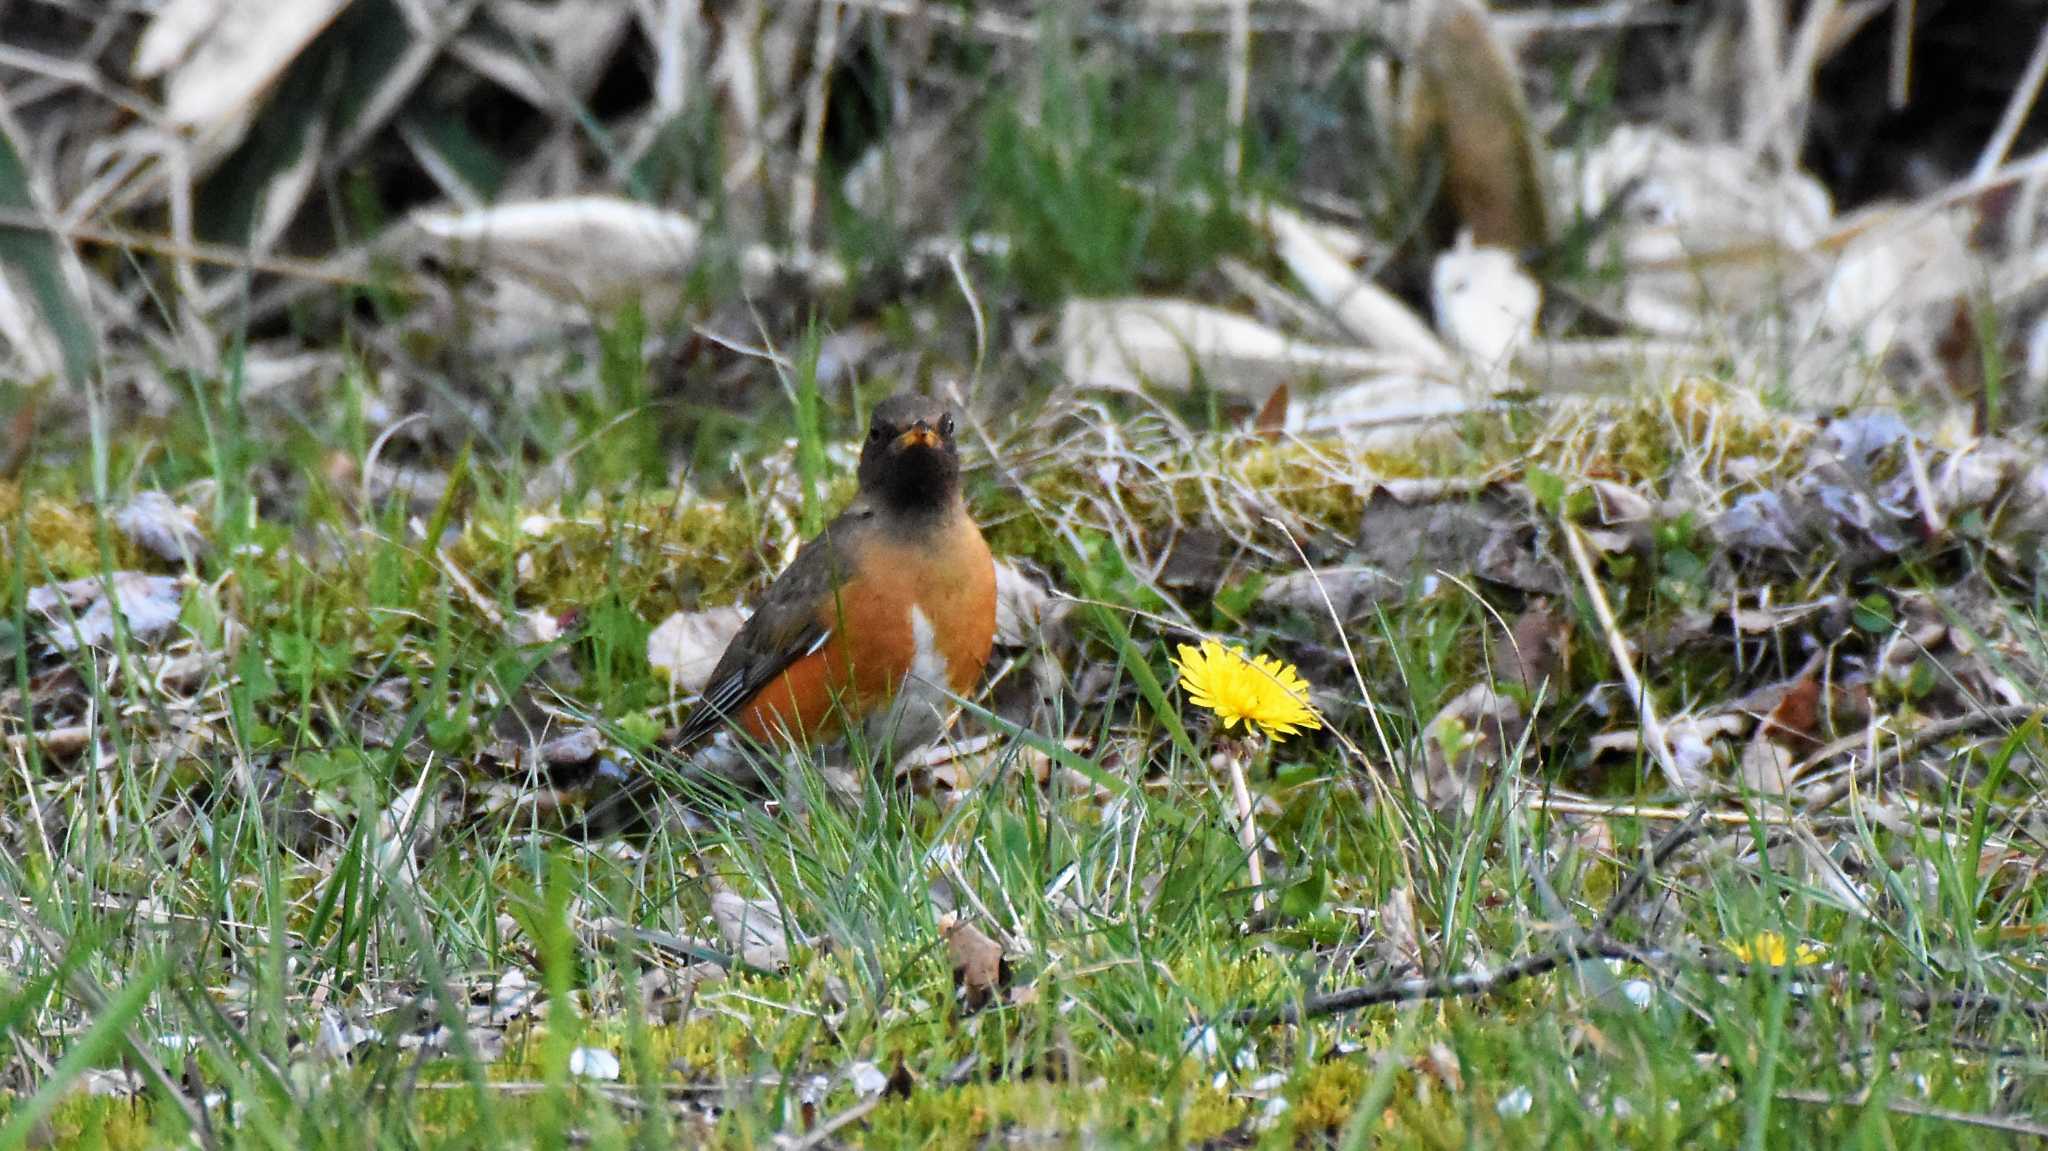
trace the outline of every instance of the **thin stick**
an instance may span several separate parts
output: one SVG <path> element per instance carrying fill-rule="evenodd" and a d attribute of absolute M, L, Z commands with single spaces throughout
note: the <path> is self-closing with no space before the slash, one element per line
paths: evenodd
<path fill-rule="evenodd" d="M 1888 97 L 1889 107 L 1895 111 L 1904 109 L 1909 101 L 1911 86 L 1912 41 L 1916 16 L 1916 0 L 1895 0 L 1894 7 Z"/>
<path fill-rule="evenodd" d="M 2021 1117 L 1968 1112 L 1934 1106 L 1900 1098 L 1886 1098 L 1879 1103 L 1889 1112 L 2048 1140 L 2048 1124 Z M 1838 1096 L 1817 1090 L 1789 1089 L 1777 1091 L 1776 1097 L 1786 1101 L 1822 1107 L 1868 1107 L 1872 1101 L 1868 1089 L 1846 1096 Z"/>
<path fill-rule="evenodd" d="M 1303 1020 L 1341 1014 L 1377 1005 L 1493 995 L 1514 984 L 1584 960 L 1603 959 L 1636 964 L 1669 977 L 1676 969 L 1687 968 L 1722 977 L 1749 978 L 1766 973 L 1784 975 L 1806 970 L 1740 962 L 1718 955 L 1639 947 L 1589 935 L 1492 970 L 1467 970 L 1440 977 L 1403 979 L 1345 989 L 1274 1008 L 1247 1008 L 1232 1015 L 1232 1023 L 1247 1027 L 1299 1023 Z M 1901 1008 L 1925 1015 L 1937 1009 L 2020 1014 L 2034 1020 L 2048 1020 L 2048 1000 L 2014 999 L 1968 990 L 1929 992 L 1902 990 L 1873 979 L 1818 971 L 1789 989 L 1795 996 L 1808 997 L 1829 984 L 1890 1000 Z"/>
<path fill-rule="evenodd" d="M 1227 95 L 1227 115 L 1228 131 L 1224 161 L 1226 175 L 1234 184 L 1242 173 L 1243 143 L 1248 106 L 1251 36 L 1250 0 L 1233 0 L 1229 9 L 1229 65 Z"/>
<path fill-rule="evenodd" d="M 363 261 L 351 253 L 327 261 L 317 262 L 258 256 L 247 250 L 199 241 L 184 244 L 174 239 L 107 227 L 53 225 L 28 212 L 0 207 L 0 229 L 34 231 L 68 241 L 150 253 L 175 260 L 251 271 L 340 286 L 371 286 L 377 282 L 362 267 Z"/>
<path fill-rule="evenodd" d="M 2035 48 L 1994 132 L 1980 155 L 1972 174 L 1975 179 L 1983 179 L 1995 172 L 2005 159 L 2039 96 L 2044 80 L 2048 78 L 2048 26 L 2044 26 Z"/>
<path fill-rule="evenodd" d="M 1696 783 L 1677 761 L 1670 748 L 1666 732 L 1635 668 L 1633 656 L 1627 641 L 1621 634 L 1593 567 L 1579 528 L 1566 522 L 1563 526 L 1566 542 L 1597 620 L 1600 624 L 1632 702 L 1636 707 L 1644 740 L 1670 785 L 1681 793 L 1688 794 L 1696 790 Z"/>
<path fill-rule="evenodd" d="M 792 242 L 801 250 L 809 250 L 816 205 L 816 192 L 832 66 L 837 53 L 841 11 L 839 0 L 821 0 L 817 17 L 810 73 L 804 95 L 804 118 L 797 165 L 793 180 L 790 231 Z"/>
<path fill-rule="evenodd" d="M 1875 780 L 1888 765 L 1899 765 L 1932 746 L 1952 737 L 1991 727 L 2001 728 L 2026 722 L 2041 709 L 2027 705 L 2006 705 L 1930 723 L 1894 742 L 1888 751 L 1870 755 L 1863 765 L 1828 788 L 1813 795 L 1804 805 L 1803 814 L 1810 816 L 1820 813 L 1846 797 L 1856 788 Z M 1864 732 L 1829 745 L 1794 769 L 1791 777 L 1796 779 L 1802 769 L 1862 745 L 1877 730 L 1874 726 Z"/>

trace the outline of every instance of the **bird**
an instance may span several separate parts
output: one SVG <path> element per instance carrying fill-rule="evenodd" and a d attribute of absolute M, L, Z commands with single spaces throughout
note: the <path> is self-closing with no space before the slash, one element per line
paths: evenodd
<path fill-rule="evenodd" d="M 993 646 L 996 624 L 996 578 L 993 557 L 963 498 L 955 414 L 942 400 L 902 392 L 881 401 L 873 410 L 858 464 L 858 491 L 849 504 L 774 579 L 719 659 L 693 711 L 664 743 L 668 749 L 692 758 L 705 773 L 737 781 L 753 770 L 744 749 L 750 745 L 821 746 L 846 739 L 854 725 L 869 752 L 902 754 L 939 737 L 952 696 L 968 694 L 978 683 Z"/>

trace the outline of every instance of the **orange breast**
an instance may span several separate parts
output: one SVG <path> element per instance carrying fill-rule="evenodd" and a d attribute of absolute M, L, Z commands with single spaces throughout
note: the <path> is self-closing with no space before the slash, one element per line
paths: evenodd
<path fill-rule="evenodd" d="M 841 733 L 848 718 L 863 718 L 889 705 L 920 655 L 912 612 L 920 612 L 929 624 L 932 649 L 945 660 L 949 688 L 965 695 L 977 684 L 991 650 L 995 625 L 995 583 L 992 559 L 981 534 L 963 511 L 932 535 L 902 543 L 877 538 L 854 543 L 853 566 L 857 574 L 842 586 L 836 602 L 822 606 L 820 621 L 832 631 L 822 648 L 801 658 L 740 710 L 735 720 L 753 737 L 764 742 L 780 741 L 784 732 L 815 742 L 828 741 Z"/>

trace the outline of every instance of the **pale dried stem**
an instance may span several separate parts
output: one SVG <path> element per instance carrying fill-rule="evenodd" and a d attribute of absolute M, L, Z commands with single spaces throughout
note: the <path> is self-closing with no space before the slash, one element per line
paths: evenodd
<path fill-rule="evenodd" d="M 1981 181 L 1993 174 L 2003 162 L 2038 99 L 2044 80 L 2048 80 L 2048 25 L 2044 25 L 2033 52 L 1993 134 L 1980 155 L 1971 175 Z"/>
<path fill-rule="evenodd" d="M 1670 747 L 1666 731 L 1636 670 L 1634 657 L 1627 639 L 1622 635 L 1593 566 L 1580 530 L 1575 524 L 1563 524 L 1565 539 L 1590 604 L 1604 634 L 1631 701 L 1636 708 L 1643 740 L 1671 786 L 1681 794 L 1690 794 L 1696 790 L 1693 780 L 1677 761 Z"/>
<path fill-rule="evenodd" d="M 1242 172 L 1243 144 L 1249 93 L 1251 28 L 1250 13 L 1250 0 L 1233 0 L 1229 12 L 1229 65 L 1227 99 L 1228 134 L 1226 138 L 1224 162 L 1227 177 L 1234 183 Z"/>
<path fill-rule="evenodd" d="M 842 8 L 838 0 L 820 0 L 815 32 L 811 67 L 804 94 L 804 121 L 797 164 L 793 179 L 790 230 L 791 241 L 800 251 L 811 248 L 813 222 L 816 214 L 817 180 L 821 156 L 832 66 L 838 47 Z"/>
<path fill-rule="evenodd" d="M 1263 889 L 1264 884 L 1263 867 L 1259 849 L 1259 834 L 1253 805 L 1244 768 L 1244 757 L 1232 749 L 1223 753 L 1236 813 L 1236 826 L 1239 845 L 1246 853 L 1249 876 L 1253 887 Z M 1253 906 L 1254 913 L 1264 911 L 1265 897 L 1262 889 L 1254 893 Z"/>

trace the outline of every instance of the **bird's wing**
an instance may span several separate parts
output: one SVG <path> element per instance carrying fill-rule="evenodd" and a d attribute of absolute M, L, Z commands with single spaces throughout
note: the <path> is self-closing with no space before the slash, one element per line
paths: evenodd
<path fill-rule="evenodd" d="M 673 746 L 684 749 L 714 731 L 798 660 L 818 650 L 832 636 L 837 591 L 850 576 L 848 542 L 873 515 L 873 510 L 858 502 L 835 519 L 824 531 L 801 547 L 791 564 L 777 577 L 719 660 L 697 705 L 675 736 Z"/>

